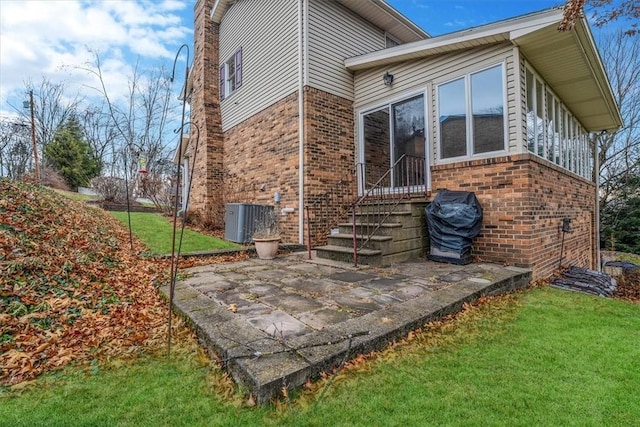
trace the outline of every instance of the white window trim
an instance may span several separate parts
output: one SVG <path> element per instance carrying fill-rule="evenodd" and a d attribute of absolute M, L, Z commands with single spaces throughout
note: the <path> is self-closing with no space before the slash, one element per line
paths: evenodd
<path fill-rule="evenodd" d="M 457 162 L 472 159 L 479 159 L 495 157 L 503 155 L 507 153 L 509 144 L 508 135 L 508 122 L 509 116 L 507 86 L 506 64 L 506 60 L 501 61 L 475 69 L 468 70 L 464 73 L 448 79 L 437 82 L 434 86 L 435 110 L 434 119 L 436 131 L 436 159 L 438 164 L 444 164 Z M 501 65 L 503 94 L 503 115 L 504 119 L 503 130 L 503 149 L 475 154 L 473 154 L 473 145 L 472 120 L 468 119 L 472 114 L 471 89 L 471 75 L 479 73 L 495 67 Z M 441 140 L 439 119 L 440 115 L 439 108 L 439 87 L 448 83 L 461 79 L 464 79 L 465 87 L 465 97 L 466 129 L 467 135 L 466 148 L 467 154 L 463 156 L 451 157 L 443 159 L 441 151 Z"/>
<path fill-rule="evenodd" d="M 234 69 L 235 67 L 235 53 L 225 61 L 224 66 L 224 91 L 225 99 L 236 91 L 231 89 L 230 80 L 231 75 L 230 68 L 230 61 L 234 60 Z M 235 75 L 235 68 L 234 73 Z"/>
<path fill-rule="evenodd" d="M 238 53 L 242 51 L 242 46 L 237 49 L 230 55 L 227 58 L 220 67 L 223 71 L 223 83 L 220 89 L 223 93 L 222 101 L 226 100 L 229 97 L 240 89 L 238 85 L 237 77 L 238 65 Z M 233 89 L 231 88 L 230 79 L 232 75 L 231 70 L 230 63 L 232 60 L 234 65 L 233 74 L 236 87 Z M 245 76 L 241 76 L 242 81 L 240 84 L 241 87 Z M 242 57 L 242 53 L 239 54 L 243 63 L 245 61 Z M 241 63 L 240 66 L 242 68 L 245 66 Z M 240 73 L 244 74 L 243 69 Z"/>
<path fill-rule="evenodd" d="M 430 169 L 432 162 L 430 145 L 429 129 L 432 118 L 429 115 L 429 107 L 428 103 L 431 99 L 429 92 L 431 84 L 416 91 L 407 92 L 387 99 L 382 103 L 378 103 L 373 106 L 368 106 L 360 108 L 356 112 L 358 119 L 358 127 L 357 164 L 361 164 L 365 162 L 364 153 L 364 115 L 387 109 L 390 119 L 392 116 L 391 105 L 422 95 L 424 108 L 424 127 L 425 161 L 427 189 L 431 190 L 431 176 Z M 358 195 L 364 195 L 364 183 L 360 176 L 358 176 Z M 389 131 L 390 141 L 393 141 L 394 135 L 393 126 L 389 123 L 390 126 Z M 412 190 L 417 190 L 413 187 Z"/>

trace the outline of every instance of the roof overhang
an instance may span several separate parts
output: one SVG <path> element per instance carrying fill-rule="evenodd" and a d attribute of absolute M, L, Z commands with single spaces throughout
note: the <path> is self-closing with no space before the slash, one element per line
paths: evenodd
<path fill-rule="evenodd" d="M 510 42 L 515 45 L 578 119 L 588 131 L 617 130 L 622 124 L 622 119 L 604 68 L 588 25 L 584 18 L 578 20 L 573 31 L 558 32 L 557 28 L 562 19 L 562 9 L 556 8 L 548 10 L 399 46 L 345 60 L 345 66 L 350 70 L 355 71 L 423 58 L 454 51 L 503 42 Z"/>
<path fill-rule="evenodd" d="M 388 33 L 400 42 L 405 43 L 424 39 L 430 37 L 428 33 L 399 12 L 383 0 L 336 0 L 341 4 L 352 11 Z M 216 23 L 220 23 L 224 15 L 229 8 L 236 0 L 215 0 L 211 12 L 211 19 Z"/>
<path fill-rule="evenodd" d="M 188 134 L 184 134 L 182 138 L 182 144 L 178 144 L 178 145 L 175 150 L 173 156 L 172 161 L 174 164 L 178 164 L 179 158 L 184 160 L 186 152 L 189 146 L 190 137 Z"/>
<path fill-rule="evenodd" d="M 428 33 L 399 12 L 383 0 L 336 0 L 341 4 L 388 33 L 400 42 L 405 43 L 412 42 L 425 39 L 431 37 Z"/>
<path fill-rule="evenodd" d="M 212 20 L 216 23 L 220 23 L 224 15 L 228 9 L 236 0 L 215 0 L 212 8 L 210 14 Z"/>

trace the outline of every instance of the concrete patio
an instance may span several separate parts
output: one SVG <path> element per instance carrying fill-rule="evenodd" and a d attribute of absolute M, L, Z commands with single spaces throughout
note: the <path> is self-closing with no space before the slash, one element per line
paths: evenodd
<path fill-rule="evenodd" d="M 182 270 L 174 295 L 174 308 L 190 320 L 203 343 L 212 351 L 219 355 L 236 382 L 248 389 L 260 403 L 266 402 L 278 395 L 283 387 L 293 389 L 302 386 L 306 381 L 332 369 L 351 357 L 385 347 L 388 343 L 429 322 L 460 310 L 464 303 L 472 303 L 482 296 L 499 294 L 527 286 L 531 277 L 530 270 L 487 264 L 472 264 L 464 266 L 419 260 L 384 268 L 359 267 L 319 259 L 307 260 L 306 253 L 295 253 L 267 261 L 254 258 L 239 263 L 219 264 Z M 168 287 L 161 290 L 168 296 Z"/>

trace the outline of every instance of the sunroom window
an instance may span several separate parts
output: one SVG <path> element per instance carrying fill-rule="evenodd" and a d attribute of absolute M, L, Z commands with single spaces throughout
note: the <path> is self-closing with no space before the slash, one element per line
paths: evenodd
<path fill-rule="evenodd" d="M 504 91 L 503 66 L 501 64 L 478 72 L 469 74 L 457 79 L 438 86 L 439 146 L 441 159 L 447 159 L 472 156 L 505 150 Z"/>
<path fill-rule="evenodd" d="M 531 70 L 527 67 L 525 76 L 527 115 L 526 113 L 527 145 L 529 151 L 581 176 L 591 178 L 593 161 L 586 131 L 546 83 Z"/>

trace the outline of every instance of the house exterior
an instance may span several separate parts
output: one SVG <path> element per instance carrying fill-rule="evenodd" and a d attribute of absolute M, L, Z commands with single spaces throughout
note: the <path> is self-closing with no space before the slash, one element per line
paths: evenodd
<path fill-rule="evenodd" d="M 562 18 L 562 9 L 548 10 L 433 38 L 382 0 L 280 0 L 274 3 L 257 0 L 199 0 L 195 8 L 195 55 L 189 80 L 192 122 L 199 128 L 199 149 L 195 157 L 193 140 L 182 149 L 186 160 L 193 162 L 190 209 L 206 214 L 222 225 L 225 205 L 230 202 L 273 204 L 276 192 L 279 196 L 280 228 L 286 242 L 307 244 L 305 208 L 317 195 L 327 193 L 346 173 L 355 176 L 360 195 L 400 158 L 420 159 L 418 181 L 405 184 L 393 179 L 387 186 L 389 192 L 405 190 L 425 203 L 440 189 L 474 191 L 484 208 L 483 229 L 474 244 L 474 255 L 482 260 L 532 268 L 536 278 L 551 275 L 560 261 L 595 268 L 597 256 L 597 210 L 593 155 L 588 136 L 591 132 L 614 131 L 621 125 L 620 115 L 587 22 L 581 18 L 572 31 L 561 33 L 555 29 Z M 565 218 L 570 218 L 571 233 L 561 232 Z"/>

